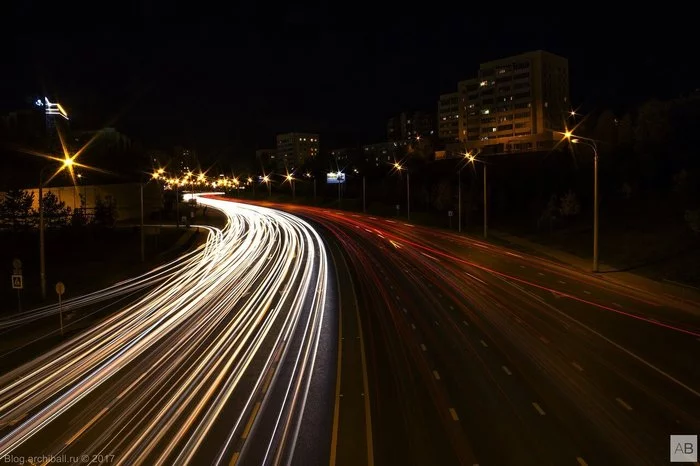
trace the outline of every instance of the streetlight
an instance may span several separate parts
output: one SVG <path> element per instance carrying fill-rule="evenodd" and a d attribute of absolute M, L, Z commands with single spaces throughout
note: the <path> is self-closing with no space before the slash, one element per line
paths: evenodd
<path fill-rule="evenodd" d="M 43 195 L 44 177 L 44 172 L 52 166 L 46 165 L 40 170 L 39 177 L 39 190 L 38 194 L 39 214 L 39 225 L 40 247 L 40 282 L 42 299 L 46 299 L 46 284 L 45 261 L 45 238 Z M 65 169 L 70 169 L 74 163 L 74 159 L 66 155 L 56 173 L 57 173 Z"/>
<path fill-rule="evenodd" d="M 268 175 L 264 175 L 262 179 L 263 182 L 267 184 L 268 190 L 268 197 L 272 198 L 271 197 L 271 188 L 270 179 Z"/>
<path fill-rule="evenodd" d="M 316 180 L 315 176 L 313 176 L 311 172 L 307 172 L 305 175 L 305 177 L 312 179 L 313 179 L 313 199 L 314 205 L 316 202 Z"/>
<path fill-rule="evenodd" d="M 462 195 L 461 188 L 461 171 L 468 165 L 466 164 L 460 168 L 459 167 L 458 174 L 458 232 L 462 233 L 461 232 L 461 226 L 462 202 L 461 193 Z M 476 157 L 469 152 L 468 152 L 462 156 L 470 163 L 474 163 Z"/>
<path fill-rule="evenodd" d="M 407 220 L 410 220 L 410 172 L 399 163 L 395 161 L 394 166 L 394 168 L 398 171 L 400 172 L 405 169 L 406 170 L 407 180 L 406 186 L 407 190 Z"/>
<path fill-rule="evenodd" d="M 581 144 L 586 145 L 592 148 L 594 157 L 594 215 L 593 238 L 593 272 L 599 272 L 599 217 L 598 172 L 598 159 L 599 159 L 596 141 L 592 139 L 574 135 L 568 130 L 563 133 L 564 137 L 573 144 Z"/>
<path fill-rule="evenodd" d="M 286 182 L 287 180 L 290 184 L 292 192 L 293 199 L 295 199 L 295 185 L 293 175 L 288 173 L 286 176 Z"/>

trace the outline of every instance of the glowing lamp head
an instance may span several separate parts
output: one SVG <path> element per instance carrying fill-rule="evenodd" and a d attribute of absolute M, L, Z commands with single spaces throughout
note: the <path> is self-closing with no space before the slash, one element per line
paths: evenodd
<path fill-rule="evenodd" d="M 72 158 L 66 156 L 66 157 L 63 161 L 63 167 L 65 168 L 69 168 L 73 166 L 74 162 Z"/>
<path fill-rule="evenodd" d="M 571 139 L 572 133 L 571 131 L 567 131 L 565 132 L 564 133 L 564 137 L 567 139 Z"/>

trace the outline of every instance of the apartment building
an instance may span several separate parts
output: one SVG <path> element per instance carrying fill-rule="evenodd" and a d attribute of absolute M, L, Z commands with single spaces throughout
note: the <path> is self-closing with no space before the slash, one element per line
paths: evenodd
<path fill-rule="evenodd" d="M 570 109 L 568 63 L 567 59 L 542 50 L 538 50 L 480 64 L 478 77 L 458 82 L 458 96 L 459 102 L 458 138 L 463 146 L 493 153 L 538 150 L 548 150 L 562 137 L 558 132 L 563 130 L 566 116 Z"/>

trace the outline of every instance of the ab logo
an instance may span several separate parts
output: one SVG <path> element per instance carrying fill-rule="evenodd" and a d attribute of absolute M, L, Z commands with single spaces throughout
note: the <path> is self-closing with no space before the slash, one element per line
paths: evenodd
<path fill-rule="evenodd" d="M 697 455 L 698 441 L 698 435 L 670 435 L 670 462 L 697 462 L 698 454 Z"/>

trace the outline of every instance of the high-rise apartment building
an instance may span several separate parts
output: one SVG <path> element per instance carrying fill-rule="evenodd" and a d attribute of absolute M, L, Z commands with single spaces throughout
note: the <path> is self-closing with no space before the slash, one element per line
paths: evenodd
<path fill-rule="evenodd" d="M 448 141 L 456 141 L 459 136 L 459 92 L 454 92 L 441 95 L 438 104 L 438 136 L 441 140 Z"/>
<path fill-rule="evenodd" d="M 261 169 L 266 172 L 278 170 L 279 168 L 284 169 L 284 165 L 278 168 L 277 159 L 277 149 L 259 149 L 255 151 L 257 163 Z"/>
<path fill-rule="evenodd" d="M 563 130 L 566 116 L 570 110 L 568 64 L 567 59 L 542 50 L 538 50 L 480 64 L 478 78 L 463 81 L 458 84 L 460 122 L 458 130 L 459 140 L 468 148 L 478 148 L 488 152 L 506 152 L 550 149 L 561 137 L 558 132 Z"/>
<path fill-rule="evenodd" d="M 293 132 L 284 134 L 277 135 L 277 152 L 278 164 L 280 163 L 290 171 L 302 165 L 308 161 L 319 155 L 319 134 Z"/>
<path fill-rule="evenodd" d="M 411 113 L 403 112 L 399 115 L 389 119 L 387 125 L 387 137 L 388 141 L 397 141 L 421 137 L 429 137 L 434 134 L 435 126 L 435 114 L 420 111 L 416 111 Z"/>

